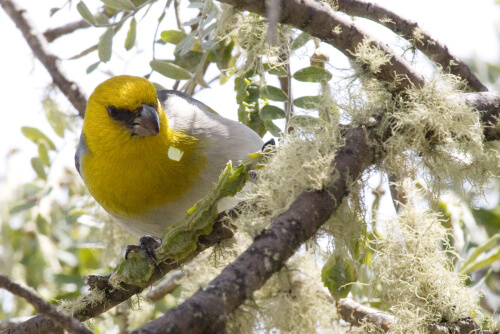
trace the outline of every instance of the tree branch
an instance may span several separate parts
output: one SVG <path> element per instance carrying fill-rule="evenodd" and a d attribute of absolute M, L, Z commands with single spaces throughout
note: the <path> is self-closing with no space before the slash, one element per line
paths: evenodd
<path fill-rule="evenodd" d="M 471 70 L 468 65 L 449 51 L 447 46 L 435 39 L 427 32 L 421 29 L 417 23 L 402 17 L 378 4 L 361 0 L 337 0 L 339 10 L 353 16 L 357 16 L 365 18 L 381 24 L 406 39 L 413 42 L 412 44 L 419 50 L 431 59 L 442 66 L 444 70 L 459 76 L 467 81 L 470 87 L 475 91 L 482 92 L 488 90 Z"/>
<path fill-rule="evenodd" d="M 480 93 L 467 93 L 462 95 L 468 105 L 473 107 L 479 111 L 481 115 L 481 121 L 485 127 L 484 130 L 485 140 L 487 141 L 500 140 L 500 131 L 498 119 L 500 116 L 499 110 L 500 106 L 500 92 L 482 92 Z"/>
<path fill-rule="evenodd" d="M 424 78 L 418 73 L 401 57 L 397 55 L 388 47 L 384 43 L 379 43 L 375 37 L 371 36 L 352 21 L 333 11 L 326 3 L 309 0 L 287 0 L 281 2 L 281 10 L 278 22 L 292 26 L 308 33 L 335 47 L 350 59 L 354 59 L 354 53 L 356 48 L 363 40 L 367 38 L 371 40 L 371 45 L 378 48 L 387 54 L 391 56 L 390 62 L 386 63 L 380 67 L 380 71 L 376 73 L 372 73 L 377 79 L 393 83 L 397 75 L 402 76 L 401 80 L 398 80 L 396 84 L 396 91 L 401 91 L 413 85 L 420 86 L 424 85 Z M 258 0 L 219 0 L 220 2 L 229 4 L 240 10 L 249 11 L 266 17 L 266 2 Z M 340 33 L 337 32 L 339 27 Z"/>
<path fill-rule="evenodd" d="M 376 145 L 372 144 L 378 139 L 375 128 L 359 127 L 349 128 L 345 135 L 345 145 L 338 151 L 333 163 L 335 174 L 339 176 L 332 185 L 322 191 L 302 192 L 292 204 L 289 209 L 274 219 L 269 228 L 256 237 L 252 245 L 203 289 L 198 290 L 195 294 L 179 306 L 169 311 L 163 316 L 143 326 L 132 333 L 159 333 L 161 328 L 161 333 L 204 333 L 215 332 L 221 328 L 232 311 L 239 306 L 264 284 L 271 275 L 280 270 L 287 259 L 291 257 L 300 245 L 310 238 L 338 207 L 348 193 L 351 182 L 358 179 L 363 171 L 376 161 Z"/>
<path fill-rule="evenodd" d="M 392 324 L 395 320 L 394 316 L 376 309 L 363 305 L 350 298 L 343 299 L 340 299 L 337 305 L 338 312 L 343 320 L 347 321 L 354 326 L 360 326 L 365 322 L 377 325 L 385 332 L 389 331 Z M 429 333 L 434 334 L 451 334 L 449 333 L 464 334 L 477 333 L 492 334 L 490 331 L 482 331 L 472 318 L 467 317 L 457 321 L 451 322 L 442 322 L 438 324 L 432 324 L 427 327 Z"/>
<path fill-rule="evenodd" d="M 219 213 L 216 223 L 214 225 L 212 232 L 208 235 L 200 237 L 197 244 L 198 248 L 183 260 L 168 260 L 159 264 L 163 274 L 160 274 L 156 271 L 148 282 L 141 286 L 122 283 L 120 289 L 114 289 L 109 283 L 109 276 L 90 276 L 86 277 L 86 283 L 90 285 L 91 289 L 97 289 L 102 291 L 106 294 L 104 300 L 100 302 L 85 300 L 85 294 L 80 302 L 85 302 L 86 306 L 80 311 L 76 312 L 73 316 L 81 321 L 84 321 L 103 313 L 117 305 L 129 299 L 134 295 L 142 292 L 146 287 L 150 286 L 171 271 L 180 267 L 194 258 L 201 252 L 206 249 L 219 243 L 223 240 L 228 239 L 233 237 L 233 231 L 231 227 L 227 226 L 224 222 L 228 216 L 233 217 L 237 215 L 238 207 Z M 39 315 L 0 333 L 4 334 L 25 333 L 60 333 L 60 328 L 52 321 L 43 315 Z"/>
<path fill-rule="evenodd" d="M 90 24 L 86 21 L 82 19 L 82 20 L 77 21 L 66 24 L 60 27 L 55 28 L 46 30 L 43 34 L 43 35 L 49 43 L 62 36 L 68 34 L 70 34 L 77 30 L 90 27 Z"/>
<path fill-rule="evenodd" d="M 339 300 L 337 304 L 337 308 L 338 312 L 342 319 L 354 326 L 359 326 L 366 322 L 378 325 L 381 328 L 386 332 L 390 329 L 391 325 L 394 321 L 394 316 L 389 314 L 369 307 L 361 304 L 350 298 L 344 298 Z"/>
<path fill-rule="evenodd" d="M 72 333 L 83 334 L 91 334 L 92 332 L 85 327 L 80 321 L 53 305 L 44 300 L 36 294 L 36 292 L 28 288 L 22 286 L 11 280 L 6 276 L 0 274 L 0 287 L 5 289 L 13 294 L 21 297 L 34 306 L 37 312 L 44 314 L 58 325 Z"/>
<path fill-rule="evenodd" d="M 68 79 L 62 72 L 60 59 L 52 53 L 49 49 L 47 41 L 43 35 L 39 32 L 31 21 L 25 9 L 21 7 L 13 0 L 0 0 L 0 5 L 8 15 L 15 23 L 18 28 L 22 33 L 26 41 L 36 57 L 44 66 L 52 77 L 53 81 L 73 105 L 81 117 L 84 117 L 86 106 L 86 98 L 78 84 Z"/>

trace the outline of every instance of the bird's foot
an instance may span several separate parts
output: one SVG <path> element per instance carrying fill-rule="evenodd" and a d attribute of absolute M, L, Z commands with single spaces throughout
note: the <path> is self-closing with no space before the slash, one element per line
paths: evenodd
<path fill-rule="evenodd" d="M 161 245 L 161 240 L 157 238 L 152 236 L 148 235 L 141 237 L 139 241 L 139 245 L 128 245 L 126 249 L 125 255 L 125 259 L 127 259 L 130 252 L 138 251 L 142 251 L 147 261 L 150 265 L 155 267 L 156 271 L 162 274 L 161 268 L 155 263 L 157 259 L 155 255 L 155 249 Z"/>

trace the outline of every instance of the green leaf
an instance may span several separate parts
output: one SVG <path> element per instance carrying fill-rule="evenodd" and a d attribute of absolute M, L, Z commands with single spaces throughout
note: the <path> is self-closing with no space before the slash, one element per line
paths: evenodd
<path fill-rule="evenodd" d="M 25 137 L 37 144 L 38 144 L 40 140 L 44 140 L 48 145 L 51 151 L 52 150 L 56 150 L 56 148 L 54 144 L 46 135 L 36 128 L 25 126 L 21 128 L 21 131 Z"/>
<path fill-rule="evenodd" d="M 210 51 L 214 51 L 218 46 L 218 41 L 214 40 L 211 40 L 201 43 L 201 46 L 203 50 Z"/>
<path fill-rule="evenodd" d="M 44 168 L 42 161 L 39 158 L 35 157 L 31 159 L 31 163 L 32 167 L 38 176 L 39 177 L 44 180 L 48 179 L 47 178 L 47 175 Z"/>
<path fill-rule="evenodd" d="M 320 102 L 320 96 L 304 96 L 293 100 L 293 105 L 300 108 L 309 110 L 313 109 L 317 111 L 318 105 Z"/>
<path fill-rule="evenodd" d="M 38 152 L 40 161 L 44 164 L 44 165 L 49 167 L 51 163 L 50 160 L 48 153 L 48 149 L 49 149 L 48 145 L 45 141 L 41 140 L 40 140 L 38 144 Z"/>
<path fill-rule="evenodd" d="M 134 45 L 136 38 L 136 31 L 137 23 L 135 19 L 135 17 L 133 17 L 130 23 L 130 25 L 125 42 L 125 48 L 127 51 L 131 49 Z"/>
<path fill-rule="evenodd" d="M 296 124 L 301 127 L 306 127 L 315 126 L 319 125 L 322 121 L 321 119 L 305 115 L 296 115 L 291 118 L 291 123 Z"/>
<path fill-rule="evenodd" d="M 109 18 L 106 14 L 105 12 L 99 12 L 93 16 L 96 23 L 96 26 L 104 26 L 110 24 L 109 22 Z"/>
<path fill-rule="evenodd" d="M 279 77 L 282 77 L 287 75 L 287 73 L 284 67 L 282 66 L 273 66 L 271 67 L 268 63 L 264 63 L 263 66 L 265 71 L 273 75 L 275 75 Z"/>
<path fill-rule="evenodd" d="M 157 72 L 167 77 L 177 80 L 186 80 L 191 79 L 191 74 L 185 69 L 167 61 L 156 60 L 152 60 L 150 63 L 151 68 Z"/>
<path fill-rule="evenodd" d="M 23 194 L 26 196 L 30 197 L 37 196 L 38 194 L 43 188 L 39 185 L 33 182 L 22 185 L 24 186 L 23 187 Z"/>
<path fill-rule="evenodd" d="M 107 6 L 119 10 L 130 11 L 136 8 L 135 7 L 133 3 L 129 0 L 100 0 Z"/>
<path fill-rule="evenodd" d="M 12 207 L 9 211 L 10 214 L 15 214 L 29 209 L 35 206 L 38 203 L 34 200 L 29 200 L 31 201 L 25 201 L 17 204 Z"/>
<path fill-rule="evenodd" d="M 332 74 L 323 68 L 310 66 L 297 71 L 293 74 L 293 78 L 297 80 L 297 81 L 306 82 L 317 82 L 328 81 L 332 78 Z"/>
<path fill-rule="evenodd" d="M 82 248 L 79 248 L 77 253 L 78 257 L 78 262 L 85 268 L 94 269 L 98 269 L 101 267 L 101 263 L 98 256 L 100 255 L 98 251 L 97 253 L 95 248 L 86 248 L 80 247 Z"/>
<path fill-rule="evenodd" d="M 194 51 L 190 51 L 185 54 L 186 55 L 180 56 L 177 54 L 175 54 L 175 59 L 172 63 L 192 73 L 194 73 L 198 67 L 201 60 L 203 56 L 203 52 Z"/>
<path fill-rule="evenodd" d="M 311 38 L 311 36 L 306 32 L 302 32 L 298 37 L 294 39 L 291 45 L 291 49 L 294 50 L 296 50 L 300 48 L 306 44 Z"/>
<path fill-rule="evenodd" d="M 495 234 L 487 240 L 484 244 L 479 246 L 474 250 L 466 261 L 462 264 L 462 268 L 460 271 L 461 274 L 465 274 L 470 271 L 470 267 L 473 267 L 476 260 L 481 254 L 486 253 L 487 250 L 495 243 L 500 239 L 500 234 Z"/>
<path fill-rule="evenodd" d="M 261 95 L 266 98 L 273 101 L 285 102 L 288 98 L 287 94 L 281 89 L 270 85 L 265 85 L 261 90 Z"/>
<path fill-rule="evenodd" d="M 197 42 L 196 37 L 195 39 L 196 31 L 193 31 L 179 42 L 175 48 L 175 52 L 182 56 L 186 54 L 188 52 L 194 47 Z"/>
<path fill-rule="evenodd" d="M 496 246 L 498 247 L 493 248 L 491 252 L 489 252 L 490 255 L 485 258 L 485 259 L 472 261 L 466 266 L 460 269 L 459 273 L 461 274 L 465 274 L 473 272 L 480 270 L 489 266 L 494 262 L 500 259 L 500 246 Z"/>
<path fill-rule="evenodd" d="M 50 233 L 50 225 L 48 221 L 40 214 L 38 214 L 36 220 L 36 224 L 38 229 L 41 233 L 45 235 L 49 235 Z"/>
<path fill-rule="evenodd" d="M 352 285 L 348 283 L 356 282 L 356 272 L 347 259 L 341 254 L 333 254 L 322 268 L 321 277 L 323 284 L 327 287 L 334 299 L 338 301 L 341 298 L 345 298 L 351 289 Z"/>
<path fill-rule="evenodd" d="M 61 9 L 62 8 L 54 7 L 56 8 L 51 8 L 50 11 L 50 17 L 51 17 Z"/>
<path fill-rule="evenodd" d="M 76 6 L 77 10 L 84 20 L 88 22 L 90 24 L 94 26 L 96 25 L 96 22 L 93 15 L 83 1 L 80 1 Z"/>
<path fill-rule="evenodd" d="M 187 35 L 183 32 L 178 30 L 166 30 L 161 32 L 161 38 L 164 42 L 169 43 L 176 45 L 180 43 Z"/>
<path fill-rule="evenodd" d="M 477 223 L 478 223 L 485 227 L 489 235 L 492 235 L 500 230 L 500 205 L 498 205 L 491 210 L 481 209 L 472 209 L 471 211 Z"/>
<path fill-rule="evenodd" d="M 232 57 L 232 52 L 234 48 L 235 43 L 232 39 L 227 45 L 220 43 L 218 48 L 214 52 L 218 69 L 222 71 L 226 70 L 230 67 L 229 65 L 233 56 Z"/>
<path fill-rule="evenodd" d="M 43 108 L 48 121 L 54 131 L 59 137 L 64 138 L 64 130 L 68 127 L 68 123 L 65 114 L 60 110 L 58 105 L 56 101 L 49 97 L 46 97 L 43 101 Z"/>
<path fill-rule="evenodd" d="M 106 62 L 110 60 L 111 59 L 112 49 L 112 41 L 114 33 L 112 28 L 108 28 L 102 36 L 100 37 L 98 45 L 98 52 L 99 58 L 102 62 Z"/>
<path fill-rule="evenodd" d="M 77 222 L 79 217 L 80 217 L 86 213 L 83 210 L 73 209 L 66 215 L 65 219 L 68 224 L 72 224 Z"/>
<path fill-rule="evenodd" d="M 266 105 L 260 110 L 260 114 L 261 118 L 265 121 L 268 121 L 276 119 L 280 119 L 285 118 L 285 113 L 281 108 L 271 105 Z"/>
<path fill-rule="evenodd" d="M 271 121 L 264 121 L 264 125 L 267 131 L 268 131 L 275 137 L 280 137 L 281 135 L 281 129 L 277 126 Z"/>
<path fill-rule="evenodd" d="M 102 62 L 99 61 L 89 66 L 86 70 L 86 74 L 90 74 L 91 73 L 96 69 L 97 69 L 98 65 Z"/>

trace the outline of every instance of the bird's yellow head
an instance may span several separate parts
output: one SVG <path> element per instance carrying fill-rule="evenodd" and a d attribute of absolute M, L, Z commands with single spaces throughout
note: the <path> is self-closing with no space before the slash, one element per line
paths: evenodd
<path fill-rule="evenodd" d="M 105 133 L 111 131 L 122 136 L 145 136 L 143 137 L 156 136 L 159 132 L 163 117 L 165 117 L 160 104 L 157 98 L 157 93 L 153 84 L 144 78 L 132 76 L 123 75 L 111 78 L 98 85 L 90 97 L 87 105 L 87 109 L 84 124 L 84 133 L 86 127 L 92 128 L 94 133 Z"/>

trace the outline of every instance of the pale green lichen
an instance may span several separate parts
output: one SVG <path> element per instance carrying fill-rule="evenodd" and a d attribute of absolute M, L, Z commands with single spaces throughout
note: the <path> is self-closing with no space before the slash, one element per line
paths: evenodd
<path fill-rule="evenodd" d="M 395 24 L 395 22 L 390 18 L 386 16 L 385 16 L 379 20 L 381 23 L 386 24 L 390 23 L 391 24 Z"/>
<path fill-rule="evenodd" d="M 388 110 L 387 117 L 388 126 L 391 126 L 393 135 L 384 143 L 384 148 L 388 154 L 384 162 L 384 168 L 391 173 L 397 175 L 402 179 L 409 176 L 414 179 L 423 178 L 426 182 L 428 199 L 434 202 L 441 194 L 441 190 L 451 187 L 461 189 L 466 182 L 472 187 L 472 191 L 478 194 L 482 192 L 483 186 L 493 175 L 498 165 L 497 152 L 483 145 L 484 135 L 479 113 L 458 97 L 465 89 L 464 83 L 454 76 L 445 74 L 432 78 L 423 88 L 413 88 L 406 91 L 404 95 L 394 101 L 387 101 L 384 107 Z"/>
<path fill-rule="evenodd" d="M 98 303 L 102 303 L 106 299 L 106 295 L 104 291 L 98 290 L 92 290 L 85 294 L 80 295 L 77 299 L 73 300 L 64 300 L 60 302 L 60 308 L 62 309 L 71 315 L 79 314 L 83 310 L 90 305 L 93 305 Z"/>
<path fill-rule="evenodd" d="M 321 282 L 319 269 L 317 265 L 317 259 L 310 252 L 294 257 L 287 262 L 287 266 L 271 277 L 261 289 L 255 293 L 252 301 L 247 301 L 238 311 L 231 315 L 227 324 L 228 333 L 254 333 L 255 326 L 264 332 L 271 333 L 312 333 L 323 332 L 328 333 L 332 332 L 339 333 L 343 332 L 336 323 L 337 316 L 333 300 Z"/>
<path fill-rule="evenodd" d="M 321 1 L 329 5 L 332 9 L 332 10 L 337 11 L 339 9 L 338 0 L 323 0 L 325 1 Z"/>
<path fill-rule="evenodd" d="M 320 119 L 311 120 L 308 124 L 301 119 L 301 125 L 295 125 L 293 117 L 289 126 L 295 129 L 290 133 L 285 134 L 277 149 L 269 155 L 265 165 L 259 172 L 258 180 L 253 188 L 244 197 L 238 196 L 247 201 L 246 208 L 235 223 L 239 230 L 254 235 L 268 225 L 271 219 L 286 210 L 299 194 L 304 191 L 321 190 L 335 179 L 332 175 L 332 162 L 335 155 L 335 144 L 338 134 L 336 127 Z"/>
<path fill-rule="evenodd" d="M 367 68 L 370 73 L 379 73 L 382 66 L 390 62 L 392 56 L 388 54 L 378 46 L 369 38 L 365 37 L 362 42 L 357 45 L 353 54 L 355 63 L 360 67 Z"/>
<path fill-rule="evenodd" d="M 266 37 L 269 29 L 269 23 L 260 16 L 255 14 L 243 14 L 235 9 L 231 6 L 222 6 L 222 14 L 217 26 L 216 34 L 216 38 L 223 41 L 236 40 L 242 51 L 244 51 L 245 59 L 244 64 L 236 64 L 240 75 L 241 75 L 252 69 L 254 73 L 263 77 L 265 71 L 264 64 L 269 68 L 280 67 L 286 64 L 288 61 L 281 58 L 286 52 L 290 40 L 293 34 L 291 30 L 285 25 L 278 24 L 275 39 L 273 45 L 269 44 Z"/>
<path fill-rule="evenodd" d="M 464 283 L 466 277 L 462 276 L 451 270 L 453 266 L 447 255 L 451 250 L 448 244 L 447 232 L 439 220 L 437 214 L 407 206 L 400 214 L 398 218 L 387 221 L 384 234 L 375 243 L 376 251 L 371 267 L 373 274 L 371 278 L 372 285 L 377 288 L 380 298 L 389 305 L 389 312 L 397 318 L 391 327 L 390 333 L 427 333 L 427 325 L 447 321 L 451 322 L 456 321 L 466 316 L 473 316 L 478 314 L 478 293 L 466 287 Z"/>
<path fill-rule="evenodd" d="M 417 43 L 424 45 L 424 41 L 423 40 L 425 36 L 424 35 L 424 31 L 418 27 L 415 27 L 412 32 L 412 38 L 408 40 L 412 45 L 416 46 Z"/>

